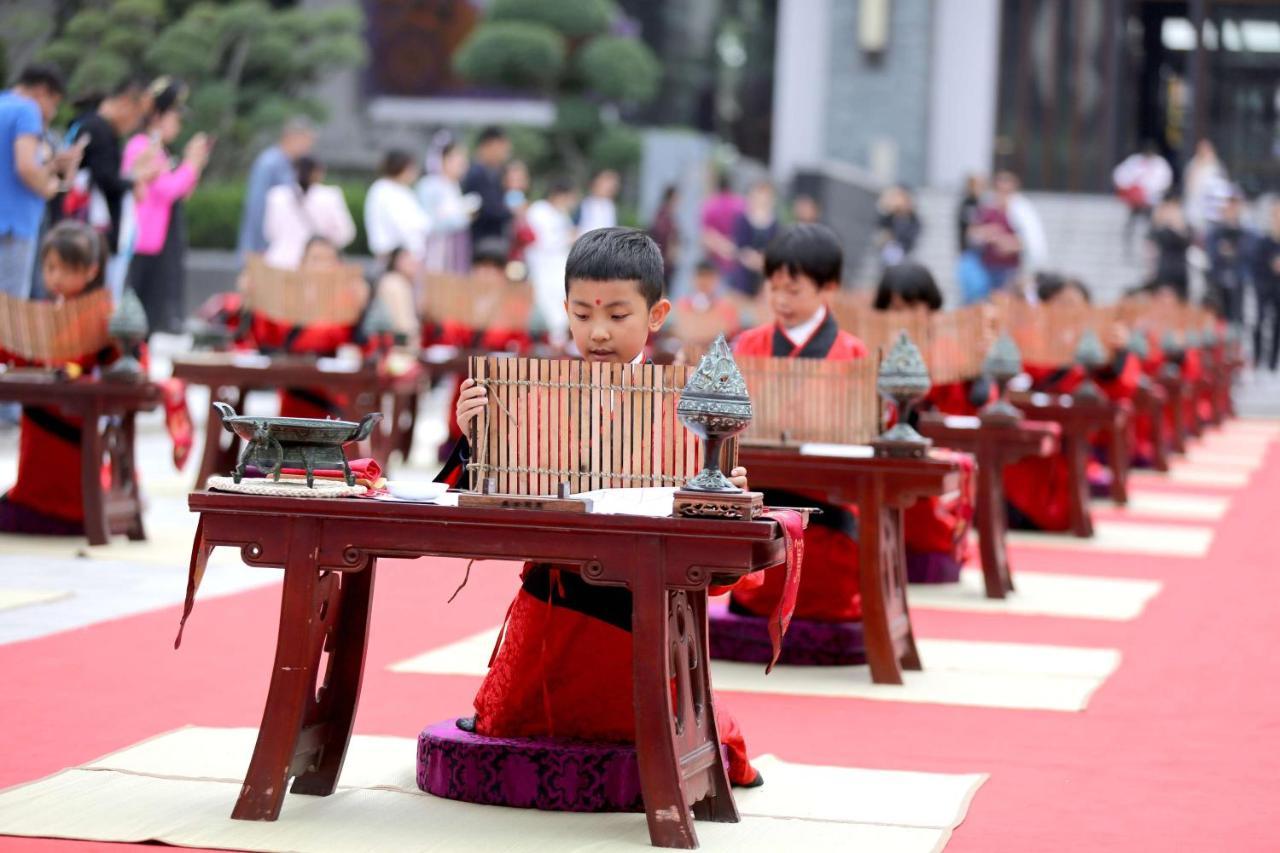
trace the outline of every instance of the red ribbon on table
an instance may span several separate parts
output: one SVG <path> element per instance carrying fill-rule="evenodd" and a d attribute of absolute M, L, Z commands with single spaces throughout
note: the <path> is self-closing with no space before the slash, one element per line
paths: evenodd
<path fill-rule="evenodd" d="M 778 602 L 769 619 L 768 627 L 772 646 L 772 654 L 770 662 L 766 668 L 766 673 L 771 672 L 780 655 L 783 638 L 790 625 L 798 596 L 804 552 L 804 530 L 806 523 L 805 514 L 790 509 L 768 509 L 763 516 L 778 522 L 783 534 L 785 547 L 785 576 Z"/>

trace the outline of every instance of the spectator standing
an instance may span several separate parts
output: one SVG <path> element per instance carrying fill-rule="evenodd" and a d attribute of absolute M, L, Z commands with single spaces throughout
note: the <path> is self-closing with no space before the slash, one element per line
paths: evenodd
<path fill-rule="evenodd" d="M 273 187 L 293 184 L 295 180 L 294 160 L 310 154 L 315 142 L 315 127 L 308 118 L 299 115 L 286 122 L 277 143 L 264 150 L 255 158 L 248 177 L 237 245 L 241 261 L 247 253 L 264 253 L 269 243 L 264 230 L 267 194 Z"/>
<path fill-rule="evenodd" d="M 723 276 L 730 275 L 736 263 L 737 250 L 733 240 L 733 230 L 735 221 L 745 208 L 745 199 L 733 191 L 728 176 L 721 174 L 717 180 L 717 192 L 704 202 L 701 218 L 702 226 L 701 241 L 706 255 L 718 265 Z"/>
<path fill-rule="evenodd" d="M 620 178 L 617 172 L 611 169 L 605 169 L 598 172 L 592 179 L 587 196 L 582 200 L 579 212 L 578 231 L 582 233 L 602 228 L 615 227 L 617 223 L 616 197 L 620 187 Z"/>
<path fill-rule="evenodd" d="M 505 237 L 513 213 L 506 203 L 503 182 L 503 170 L 511 154 L 511 144 L 503 130 L 495 125 L 482 130 L 476 143 L 474 159 L 462 180 L 461 189 L 464 194 L 474 193 L 480 197 L 480 207 L 471 222 L 470 231 L 473 246 L 484 238 Z"/>
<path fill-rule="evenodd" d="M 1020 178 L 1012 172 L 1005 171 L 996 176 L 996 184 L 1005 184 L 1009 195 L 1008 202 L 1008 212 L 1009 222 L 1017 234 L 1021 243 L 1021 263 L 1028 272 L 1035 272 L 1044 269 L 1048 264 L 1048 247 L 1045 230 L 1033 203 L 1021 190 Z"/>
<path fill-rule="evenodd" d="M 759 292 L 763 281 L 764 249 L 777 233 L 779 227 L 776 210 L 776 198 L 773 186 L 767 181 L 760 181 L 753 185 L 748 193 L 744 210 L 735 218 L 732 231 L 736 262 L 728 279 L 729 286 L 735 291 L 754 298 Z"/>
<path fill-rule="evenodd" d="M 1173 174 L 1169 163 L 1160 155 L 1154 142 L 1146 140 L 1141 150 L 1126 157 L 1113 171 L 1113 183 L 1117 193 L 1129 209 L 1124 236 L 1126 253 L 1131 251 L 1133 235 L 1139 221 L 1144 219 L 1150 224 L 1153 208 L 1160 203 L 1172 184 Z"/>
<path fill-rule="evenodd" d="M 1274 374 L 1280 367 L 1280 200 L 1271 205 L 1269 226 L 1257 245 L 1253 280 L 1258 306 L 1257 318 L 1254 333 L 1254 367 L 1260 369 L 1265 365 Z"/>
<path fill-rule="evenodd" d="M 427 237 L 431 230 L 432 223 L 421 206 L 413 187 L 420 173 L 413 157 L 403 150 L 391 150 L 384 156 L 380 170 L 380 176 L 369 189 L 364 206 L 364 220 L 369 249 L 384 264 L 392 251 L 398 248 L 407 249 L 420 263 L 425 255 Z"/>
<path fill-rule="evenodd" d="M 991 194 L 978 213 L 977 221 L 970 229 L 970 242 L 980 253 L 982 266 L 987 276 L 990 290 L 997 291 L 1006 287 L 1016 276 L 1021 262 L 1022 242 L 1011 221 L 1010 204 L 1017 187 L 1016 181 L 1008 180 L 1006 172 L 996 176 Z"/>
<path fill-rule="evenodd" d="M 532 244 L 535 236 L 528 223 L 527 215 L 529 207 L 528 195 L 530 180 L 527 166 L 522 160 L 511 160 L 504 169 L 502 177 L 505 203 L 512 215 L 509 225 L 509 239 L 503 240 L 509 245 L 509 260 L 523 262 L 526 248 Z M 479 243 L 473 246 L 473 266 L 479 250 Z M 488 245 L 496 245 L 497 238 L 489 238 Z"/>
<path fill-rule="evenodd" d="M 550 186 L 546 198 L 535 202 L 528 207 L 527 219 L 534 236 L 533 242 L 525 249 L 525 256 L 534 292 L 535 304 L 544 323 L 551 343 L 559 346 L 567 341 L 568 315 L 564 309 L 565 295 L 565 268 L 569 252 L 575 239 L 575 230 L 570 214 L 577 200 L 577 193 L 567 181 L 557 180 Z"/>
<path fill-rule="evenodd" d="M 821 224 L 822 218 L 821 208 L 816 199 L 810 195 L 801 193 L 795 196 L 792 203 L 791 213 L 793 222 L 799 224 Z"/>
<path fill-rule="evenodd" d="M 106 283 L 114 298 L 119 298 L 126 276 L 130 251 L 120 252 L 121 226 L 127 214 L 132 219 L 132 192 L 136 184 L 145 184 L 154 178 L 161 164 L 156 157 L 135 164 L 135 173 L 126 173 L 122 168 L 122 140 L 137 129 L 151 107 L 147 84 L 138 78 L 127 78 L 116 86 L 92 109 L 85 112 L 73 122 L 67 137 L 75 141 L 86 140 L 81 170 L 77 174 L 73 188 L 63 199 L 62 215 L 87 222 L 103 235 L 110 256 L 105 273 Z"/>
<path fill-rule="evenodd" d="M 0 292 L 26 299 L 30 294 L 38 234 L 46 203 L 59 191 L 62 180 L 77 168 L 82 147 L 74 147 L 50 157 L 42 136 L 57 110 L 65 90 L 61 75 L 52 66 L 34 65 L 22 70 L 13 89 L 0 94 Z"/>
<path fill-rule="evenodd" d="M 1218 157 L 1213 143 L 1207 139 L 1201 139 L 1197 145 L 1194 155 L 1187 165 L 1184 174 L 1184 193 L 1187 221 L 1196 237 L 1203 238 L 1218 219 L 1231 190 L 1228 174 Z"/>
<path fill-rule="evenodd" d="M 991 289 L 991 281 L 982 262 L 982 247 L 971 238 L 972 230 L 978 223 L 982 208 L 986 182 L 982 175 L 972 174 L 966 178 L 964 192 L 957 210 L 956 218 L 959 258 L 957 262 L 957 280 L 960 286 L 963 304 L 968 305 L 983 301 L 988 297 Z"/>
<path fill-rule="evenodd" d="M 152 107 L 144 133 L 135 134 L 126 145 L 122 160 L 123 170 L 153 170 L 154 178 L 134 188 L 137 232 L 128 272 L 128 282 L 143 303 L 151 332 L 179 332 L 185 315 L 185 257 L 187 241 L 183 202 L 195 189 L 209 156 L 211 144 L 206 134 L 198 133 L 187 144 L 181 162 L 172 167 L 167 149 L 181 133 L 187 90 L 185 84 L 161 77 L 152 86 Z"/>
<path fill-rule="evenodd" d="M 906 187 L 899 185 L 888 188 L 880 198 L 876 237 L 880 250 L 881 261 L 886 266 L 892 266 L 909 257 L 913 251 L 922 229 L 921 222 L 914 208 L 914 202 Z"/>
<path fill-rule="evenodd" d="M 1252 271 L 1250 236 L 1242 221 L 1243 200 L 1237 191 L 1231 191 L 1221 211 L 1220 220 L 1211 226 L 1206 238 L 1206 246 L 1210 264 L 1209 277 L 1210 295 L 1221 308 L 1226 319 L 1233 324 L 1240 324 L 1243 320 L 1244 291 Z"/>
<path fill-rule="evenodd" d="M 966 178 L 964 190 L 956 215 L 958 251 L 964 253 L 971 250 L 970 230 L 977 222 L 983 203 L 983 196 L 986 190 L 986 183 L 984 177 L 978 174 L 971 174 Z"/>
<path fill-rule="evenodd" d="M 460 183 L 468 170 L 468 157 L 466 149 L 460 144 L 449 141 L 440 148 L 436 162 L 429 166 L 429 172 L 417 184 L 416 191 L 420 204 L 431 223 L 431 230 L 427 236 L 423 266 L 427 273 L 442 272 L 465 273 L 470 265 L 470 225 L 481 204 L 481 198 L 477 193 L 463 194 Z"/>
<path fill-rule="evenodd" d="M 1154 266 L 1151 284 L 1155 286 L 1169 286 L 1174 288 L 1183 302 L 1187 301 L 1189 294 L 1189 271 L 1187 253 L 1192 243 L 1192 238 L 1180 204 L 1176 198 L 1165 197 L 1155 208 L 1152 217 L 1152 227 L 1148 237 L 1154 253 Z"/>
<path fill-rule="evenodd" d="M 669 294 L 673 275 L 679 262 L 680 252 L 680 235 L 676 216 L 679 203 L 679 197 L 676 185 L 666 185 L 658 208 L 648 230 L 650 235 L 661 250 L 664 262 L 665 280 Z"/>
<path fill-rule="evenodd" d="M 422 268 L 420 262 L 409 252 L 402 248 L 397 248 L 390 253 L 385 270 L 375 286 L 374 297 L 386 307 L 398 343 L 416 352 L 420 345 L 421 325 L 417 312 L 416 283 L 421 278 Z"/>
<path fill-rule="evenodd" d="M 323 184 L 325 173 L 322 165 L 308 155 L 295 160 L 295 180 L 289 184 L 274 186 L 267 194 L 265 210 L 264 233 L 268 243 L 264 258 L 267 264 L 278 269 L 293 270 L 298 268 L 308 242 L 315 237 L 322 237 L 340 251 L 350 244 L 355 237 L 356 229 L 341 188 Z"/>

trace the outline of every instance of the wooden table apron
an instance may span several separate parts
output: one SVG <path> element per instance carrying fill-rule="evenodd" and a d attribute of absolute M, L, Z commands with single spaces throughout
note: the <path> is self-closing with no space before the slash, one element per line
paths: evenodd
<path fill-rule="evenodd" d="M 1022 411 L 1029 420 L 1057 422 L 1061 429 L 1061 448 L 1067 459 L 1070 479 L 1069 526 L 1077 537 L 1092 537 L 1093 531 L 1087 463 L 1091 450 L 1090 437 L 1102 429 L 1110 430 L 1109 463 L 1112 473 L 1111 498 L 1118 505 L 1127 505 L 1127 487 L 1131 450 L 1132 407 L 1126 401 L 1114 402 L 1107 399 L 1091 400 L 1069 395 L 1035 394 L 1010 394 L 1010 401 Z"/>
<path fill-rule="evenodd" d="M 13 401 L 23 405 L 57 409 L 81 419 L 81 479 L 85 535 L 91 545 L 106 545 L 113 533 L 125 533 L 132 541 L 145 539 L 135 466 L 135 419 L 137 412 L 155 410 L 161 403 L 161 393 L 153 383 L 116 383 L 93 379 L 50 381 L 0 376 L 0 401 Z M 101 479 L 101 462 L 105 452 L 111 461 L 111 485 L 105 491 Z"/>
<path fill-rule="evenodd" d="M 376 426 L 370 437 L 370 453 L 385 466 L 392 450 L 399 450 L 406 459 L 411 448 L 419 386 L 424 379 L 421 371 L 401 376 L 392 376 L 367 368 L 353 372 L 321 370 L 312 360 L 295 358 L 273 360 L 271 365 L 255 366 L 209 357 L 187 359 L 175 358 L 173 364 L 173 376 L 188 383 L 207 386 L 210 391 L 210 408 L 206 422 L 204 447 L 195 486 L 202 489 L 211 475 L 228 473 L 237 463 L 240 440 L 224 430 L 212 402 L 225 402 L 242 414 L 248 391 L 293 388 L 324 388 L 349 396 L 343 416 L 356 421 L 369 411 L 379 410 L 386 394 L 392 395 L 391 411 L 385 413 L 385 422 Z"/>
<path fill-rule="evenodd" d="M 1145 415 L 1151 426 L 1151 434 L 1152 454 L 1150 462 L 1152 469 L 1165 473 L 1169 470 L 1169 457 L 1172 450 L 1172 439 L 1166 427 L 1165 413 L 1168 400 L 1166 392 L 1156 380 L 1144 375 L 1135 392 L 1134 399 L 1135 410 Z"/>
<path fill-rule="evenodd" d="M 739 447 L 739 463 L 747 468 L 753 489 L 781 489 L 823 495 L 826 502 L 858 505 L 859 573 L 864 641 L 869 665 L 874 683 L 903 684 L 902 669 L 919 670 L 921 666 L 911 625 L 907 597 L 906 561 L 902 521 L 903 510 L 923 496 L 940 495 L 960 487 L 959 463 L 937 459 L 854 458 L 800 454 L 795 448 L 768 448 L 744 444 Z"/>
<path fill-rule="evenodd" d="M 232 818 L 273 821 L 279 814 L 288 780 L 296 775 L 292 792 L 326 796 L 334 790 L 349 741 L 361 684 L 377 558 L 433 556 L 548 562 L 575 567 L 587 583 L 628 587 L 632 593 L 633 668 L 637 754 L 651 840 L 657 846 L 691 848 L 698 846 L 692 818 L 726 821 L 739 820 L 719 747 L 709 669 L 706 610 L 708 585 L 783 563 L 785 548 L 778 525 L 771 521 L 744 522 L 461 508 L 355 499 L 308 499 L 199 492 L 189 495 L 189 508 L 201 516 L 192 555 L 193 575 L 216 546 L 239 547 L 247 564 L 285 569 L 280 625 L 272 681 L 254 754 Z M 331 653 L 325 673 L 317 672 L 322 649 Z"/>
<path fill-rule="evenodd" d="M 928 414 L 920 416 L 918 429 L 940 446 L 972 454 L 977 461 L 976 506 L 976 524 L 986 594 L 988 598 L 1004 598 L 1014 587 L 1006 550 L 1007 510 L 1003 479 L 1003 467 L 1030 456 L 1047 457 L 1057 452 L 1061 430 L 1056 423 L 1027 421 L 1008 423 L 983 421 L 971 426 L 958 425 L 943 416 Z"/>

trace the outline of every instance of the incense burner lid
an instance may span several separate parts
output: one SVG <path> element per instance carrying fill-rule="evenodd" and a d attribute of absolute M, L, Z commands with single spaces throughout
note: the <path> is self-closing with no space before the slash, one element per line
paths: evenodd
<path fill-rule="evenodd" d="M 1085 329 L 1078 342 L 1075 352 L 1075 361 L 1080 365 L 1086 368 L 1091 369 L 1102 367 L 1106 362 L 1106 352 L 1096 332 L 1092 329 Z"/>
<path fill-rule="evenodd" d="M 1148 359 L 1150 352 L 1150 348 L 1146 334 L 1141 331 L 1135 329 L 1130 335 L 1127 344 L 1128 351 L 1143 360 Z"/>
<path fill-rule="evenodd" d="M 149 328 L 145 310 L 140 300 L 132 288 L 125 288 L 119 302 L 115 307 L 108 323 L 108 334 L 112 339 L 124 341 L 134 341 L 146 338 Z"/>
<path fill-rule="evenodd" d="M 693 430 L 693 423 L 703 424 L 717 432 L 723 432 L 733 427 L 732 432 L 742 431 L 751 422 L 752 408 L 745 381 L 733 358 L 724 336 L 720 335 L 702 358 L 683 389 L 677 407 L 677 415 Z"/>
<path fill-rule="evenodd" d="M 1006 381 L 1021 373 L 1023 369 L 1023 362 L 1020 350 L 1011 335 L 1002 332 L 994 341 L 983 362 L 983 373 L 1001 381 Z"/>
<path fill-rule="evenodd" d="M 880 365 L 877 382 L 877 389 L 882 396 L 895 400 L 917 399 L 928 393 L 932 385 L 927 368 L 919 350 L 904 330 L 900 335 Z"/>

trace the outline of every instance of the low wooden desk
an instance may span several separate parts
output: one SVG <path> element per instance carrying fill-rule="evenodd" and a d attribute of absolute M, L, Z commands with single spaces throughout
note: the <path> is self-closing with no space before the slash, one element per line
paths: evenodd
<path fill-rule="evenodd" d="M 1180 454 L 1185 454 L 1188 446 L 1189 428 L 1187 418 L 1186 391 L 1181 369 L 1174 366 L 1173 370 L 1164 369 L 1153 379 L 1165 393 L 1168 421 L 1171 426 L 1170 444 L 1173 451 Z"/>
<path fill-rule="evenodd" d="M 944 416 L 938 413 L 925 413 L 919 419 L 918 430 L 941 446 L 972 454 L 977 459 L 976 508 L 976 523 L 987 598 L 1001 599 L 1014 589 L 1006 551 L 1007 512 L 1003 476 L 1004 467 L 1029 456 L 1048 457 L 1058 451 L 1061 429 L 1056 423 L 1031 421 L 1011 422 L 985 421 L 977 417 Z"/>
<path fill-rule="evenodd" d="M 707 590 L 713 579 L 723 582 L 784 562 L 785 544 L 777 523 L 482 509 L 356 499 L 306 499 L 207 492 L 191 493 L 189 508 L 201 515 L 190 564 L 194 578 L 215 546 L 238 547 L 249 565 L 284 569 L 281 617 L 272 679 L 254 754 L 232 818 L 273 821 L 279 815 L 288 779 L 296 776 L 292 792 L 324 796 L 333 792 L 343 763 L 361 686 L 375 570 L 378 557 L 414 558 L 427 555 L 482 559 L 552 562 L 577 568 L 588 583 L 626 587 L 632 592 L 633 667 L 637 754 L 651 840 L 658 847 L 697 848 L 693 818 L 727 822 L 739 821 L 720 751 L 708 657 Z M 317 671 L 322 649 L 330 652 L 326 670 Z"/>
<path fill-rule="evenodd" d="M 1158 382 L 1144 375 L 1137 386 L 1134 398 L 1135 409 L 1146 416 L 1151 424 L 1152 457 L 1151 466 L 1155 471 L 1167 472 L 1170 466 L 1169 457 L 1172 450 L 1171 436 L 1166 428 L 1166 408 L 1168 404 L 1168 396 Z"/>
<path fill-rule="evenodd" d="M 384 422 L 376 426 L 370 437 L 371 454 L 384 465 L 388 465 L 391 451 L 399 450 L 406 458 L 410 449 L 416 417 L 417 394 L 423 376 L 419 368 L 400 375 L 391 375 L 375 367 L 362 364 L 353 370 L 325 369 L 326 361 L 304 356 L 265 356 L 253 353 L 202 353 L 176 357 L 173 361 L 173 377 L 209 388 L 211 405 L 206 421 L 204 446 L 196 481 L 196 488 L 203 488 L 210 475 L 227 473 L 236 465 L 240 448 L 240 440 L 223 429 L 220 418 L 212 406 L 213 402 L 225 402 L 241 414 L 249 391 L 295 388 L 323 388 L 346 396 L 344 418 L 357 421 L 366 413 L 383 409 L 384 397 L 391 396 L 390 411 L 384 411 Z"/>
<path fill-rule="evenodd" d="M 1051 395 L 1039 392 L 1010 394 L 1010 402 L 1023 411 L 1028 419 L 1058 423 L 1061 430 L 1061 449 L 1067 458 L 1070 475 L 1070 528 L 1077 537 L 1093 536 L 1093 523 L 1089 505 L 1090 491 L 1087 476 L 1087 463 L 1090 453 L 1090 438 L 1100 430 L 1110 430 L 1111 441 L 1108 454 L 1112 475 L 1111 498 L 1119 505 L 1127 504 L 1127 483 L 1131 452 L 1128 439 L 1132 408 L 1126 403 L 1115 403 L 1104 397 L 1095 400 L 1069 395 Z"/>
<path fill-rule="evenodd" d="M 921 497 L 943 494 L 960 486 L 959 464 L 936 458 L 908 459 L 808 454 L 797 448 L 762 447 L 744 443 L 739 446 L 739 464 L 746 466 L 752 489 L 779 489 L 817 494 L 827 503 L 854 503 L 858 508 L 859 569 L 863 630 L 868 662 L 874 683 L 902 684 L 902 669 L 919 670 L 921 666 L 910 621 L 907 597 L 906 563 L 902 521 L 903 511 Z M 853 449 L 870 451 L 870 447 Z"/>
<path fill-rule="evenodd" d="M 80 453 L 85 535 L 91 545 L 107 544 L 111 535 L 123 533 L 133 540 L 145 539 L 135 464 L 135 416 L 140 411 L 151 411 L 162 404 L 161 391 L 151 382 L 134 383 L 105 381 L 94 378 L 66 380 L 25 373 L 0 374 L 0 400 L 60 410 L 68 415 L 82 419 Z M 105 454 L 110 459 L 111 484 L 104 488 L 100 469 Z"/>

